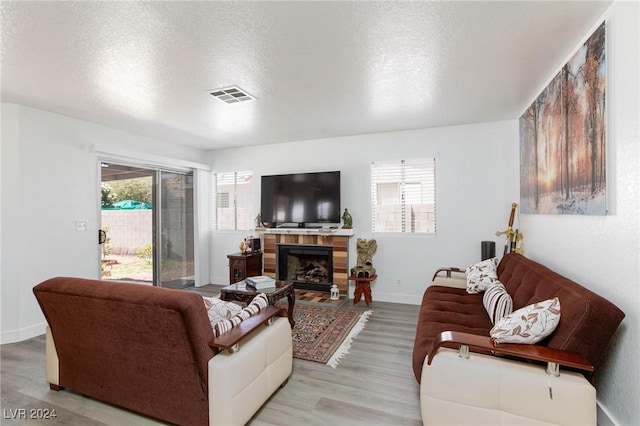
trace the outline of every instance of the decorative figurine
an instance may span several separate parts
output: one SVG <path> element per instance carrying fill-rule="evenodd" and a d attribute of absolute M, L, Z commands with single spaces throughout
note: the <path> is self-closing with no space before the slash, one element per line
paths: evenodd
<path fill-rule="evenodd" d="M 265 226 L 263 222 L 262 221 L 261 215 L 259 212 L 255 219 L 255 227 L 258 229 L 264 228 Z"/>
<path fill-rule="evenodd" d="M 243 254 L 247 254 L 247 243 L 243 240 L 239 245 L 240 252 Z"/>
<path fill-rule="evenodd" d="M 349 213 L 347 208 L 346 207 L 342 216 L 343 224 L 342 228 L 345 229 L 350 229 L 354 226 L 352 226 L 353 220 L 351 214 Z"/>
<path fill-rule="evenodd" d="M 376 275 L 376 270 L 373 266 L 372 259 L 377 250 L 377 243 L 375 239 L 368 240 L 359 238 L 357 240 L 357 262 L 355 267 L 351 268 L 350 272 L 352 277 L 367 278 Z"/>

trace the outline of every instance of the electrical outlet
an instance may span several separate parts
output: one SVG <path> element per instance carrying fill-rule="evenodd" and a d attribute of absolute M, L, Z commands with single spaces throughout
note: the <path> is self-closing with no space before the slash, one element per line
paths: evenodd
<path fill-rule="evenodd" d="M 76 223 L 76 231 L 87 231 L 88 227 L 88 222 L 85 220 L 77 220 Z"/>
<path fill-rule="evenodd" d="M 397 278 L 396 281 L 396 285 L 397 287 L 401 287 L 401 279 Z"/>

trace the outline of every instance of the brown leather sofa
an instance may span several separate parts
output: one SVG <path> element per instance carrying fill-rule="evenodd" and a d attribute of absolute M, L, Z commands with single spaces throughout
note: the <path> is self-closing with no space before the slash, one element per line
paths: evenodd
<path fill-rule="evenodd" d="M 191 292 L 86 279 L 57 277 L 34 286 L 34 292 L 47 321 L 47 378 L 53 391 L 63 388 L 174 424 L 187 425 L 244 425 L 271 395 L 286 382 L 292 371 L 292 352 L 291 329 L 284 309 L 269 307 L 215 339 L 201 296 Z"/>
<path fill-rule="evenodd" d="M 556 329 L 549 337 L 534 345 L 510 344 L 494 344 L 489 337 L 492 324 L 482 302 L 483 294 L 467 294 L 464 271 L 458 268 L 445 268 L 438 271 L 423 297 L 419 315 L 413 352 L 413 366 L 415 377 L 420 384 L 422 415 L 424 424 L 518 424 L 534 422 L 546 422 L 552 424 L 596 424 L 595 389 L 590 382 L 594 369 L 601 365 L 610 341 L 624 317 L 624 313 L 610 302 L 578 284 L 519 254 L 506 254 L 498 264 L 497 275 L 513 299 L 513 310 L 558 296 L 561 306 L 561 319 Z"/>

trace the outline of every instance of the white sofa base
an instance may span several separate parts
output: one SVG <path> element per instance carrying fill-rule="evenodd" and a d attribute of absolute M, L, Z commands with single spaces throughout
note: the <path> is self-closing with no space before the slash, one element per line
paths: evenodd
<path fill-rule="evenodd" d="M 293 354 L 291 328 L 287 317 L 277 317 L 266 330 L 258 329 L 240 341 L 239 350 L 233 353 L 225 351 L 214 356 L 208 363 L 209 401 L 209 425 L 244 425 L 289 377 L 292 371 L 292 360 Z"/>
<path fill-rule="evenodd" d="M 430 366 L 425 362 L 422 372 L 420 391 L 422 420 L 425 425 L 459 425 L 463 424 L 486 425 L 596 425 L 596 390 L 581 374 L 561 370 L 559 378 L 546 374 L 544 366 L 509 360 L 499 357 L 470 353 L 470 359 L 459 358 L 457 350 L 441 348 L 435 355 Z"/>
<path fill-rule="evenodd" d="M 47 324 L 46 329 L 46 374 L 48 383 L 51 385 L 59 386 L 59 360 L 58 358 L 54 340 L 49 326 Z"/>

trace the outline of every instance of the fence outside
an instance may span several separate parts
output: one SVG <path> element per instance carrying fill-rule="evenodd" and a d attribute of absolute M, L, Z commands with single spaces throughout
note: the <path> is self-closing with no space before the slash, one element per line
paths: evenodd
<path fill-rule="evenodd" d="M 137 255 L 139 249 L 152 244 L 152 230 L 153 210 L 102 210 L 101 215 L 102 220 L 101 229 L 108 229 L 107 233 L 108 243 L 111 247 L 111 253 L 115 255 Z"/>

